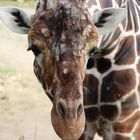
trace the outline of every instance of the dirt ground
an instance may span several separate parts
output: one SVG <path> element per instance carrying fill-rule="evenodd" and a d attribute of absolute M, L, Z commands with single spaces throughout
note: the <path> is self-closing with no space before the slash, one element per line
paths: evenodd
<path fill-rule="evenodd" d="M 40 85 L 36 79 L 33 73 L 33 69 L 32 65 L 34 57 L 31 52 L 27 52 L 27 37 L 15 34 L 10 31 L 0 22 L 0 140 L 60 140 L 55 133 L 52 127 L 50 119 L 51 103 L 47 97 L 44 93 Z M 98 137 L 96 137 L 95 140 L 102 140 Z"/>

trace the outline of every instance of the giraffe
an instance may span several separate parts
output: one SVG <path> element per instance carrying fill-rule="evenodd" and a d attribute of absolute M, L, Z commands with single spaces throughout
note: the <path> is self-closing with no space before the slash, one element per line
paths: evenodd
<path fill-rule="evenodd" d="M 95 49 L 91 51 L 91 56 L 88 61 L 84 85 L 85 92 L 84 96 L 86 120 L 86 125 L 84 133 L 80 140 L 93 140 L 94 136 L 96 132 L 105 140 L 139 140 L 140 138 L 140 85 L 139 81 L 140 75 L 140 49 L 139 51 L 140 45 L 140 2 L 135 0 L 96 0 L 92 6 L 91 3 L 94 1 L 89 1 L 87 2 L 91 5 L 90 9 L 92 13 L 96 10 L 109 7 L 123 7 L 127 9 L 127 15 L 125 19 L 114 31 L 107 35 L 103 36 L 100 44 L 99 49 Z"/>
<path fill-rule="evenodd" d="M 125 82 L 129 82 L 130 90 L 135 84 L 135 73 L 132 75 L 131 65 L 127 71 L 121 71 L 121 66 L 118 66 L 120 71 L 116 75 L 117 63 L 114 67 L 114 72 L 112 68 L 115 63 L 113 58 L 114 54 L 118 59 L 119 63 L 122 61 L 120 57 L 125 50 L 122 49 L 119 41 L 121 29 L 118 25 L 119 23 L 123 22 L 126 17 L 126 6 L 118 7 L 102 8 L 98 6 L 104 1 L 91 1 L 95 7 L 94 15 L 89 13 L 92 11 L 92 5 L 88 2 L 84 0 L 39 0 L 37 6 L 35 15 L 30 15 L 23 11 L 23 10 L 11 7 L 0 7 L 0 17 L 11 30 L 17 33 L 24 34 L 28 34 L 28 38 L 29 46 L 28 51 L 33 51 L 35 57 L 34 64 L 34 73 L 41 84 L 45 92 L 53 103 L 53 107 L 51 113 L 52 124 L 59 137 L 63 140 L 78 140 L 81 135 L 80 140 L 90 140 L 94 138 L 94 134 L 97 132 L 107 140 L 115 140 L 113 133 L 117 139 L 125 140 L 122 138 L 116 136 L 120 134 L 119 132 L 112 133 L 112 126 L 116 125 L 117 125 L 116 120 L 119 119 L 121 113 L 119 107 L 123 106 L 124 110 L 128 108 L 127 105 L 132 99 L 127 100 L 126 92 L 129 90 Z M 111 91 L 111 85 L 105 85 L 111 81 L 109 81 L 111 77 L 113 81 L 118 81 L 119 87 L 115 87 L 115 91 Z M 106 96 L 106 91 L 113 93 L 109 96 Z M 131 112 L 129 111 L 124 114 L 124 118 Z M 116 55 L 118 47 L 120 51 L 118 55 Z M 118 123 L 118 127 L 116 126 L 116 129 L 121 130 Z M 120 92 L 120 93 L 116 95 L 116 90 Z M 121 81 L 120 76 L 125 78 Z M 115 42 L 111 39 L 115 37 Z M 127 93 L 128 97 L 132 93 Z M 113 115 L 113 110 L 117 114 Z M 123 41 L 122 46 L 126 43 Z M 122 93 L 124 95 L 121 99 Z M 128 4 L 131 2 L 128 0 Z M 109 41 L 108 44 L 105 42 Z M 133 81 L 131 82 L 131 77 Z M 119 44 L 119 46 L 115 46 Z"/>

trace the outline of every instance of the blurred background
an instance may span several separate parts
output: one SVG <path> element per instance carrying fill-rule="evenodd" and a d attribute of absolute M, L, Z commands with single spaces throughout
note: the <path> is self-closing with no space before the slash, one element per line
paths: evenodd
<path fill-rule="evenodd" d="M 32 63 L 33 65 L 34 56 L 31 52 L 27 52 L 28 43 L 27 42 L 27 36 L 23 35 L 19 35 L 12 32 L 0 21 L 0 140 L 60 140 L 55 133 L 52 127 L 50 118 L 50 114 L 52 105 L 48 98 L 43 91 L 33 72 L 33 68 Z M 0 6 L 13 6 L 21 8 L 27 11 L 27 12 L 34 13 L 35 6 L 36 4 L 36 0 L 0 0 Z M 94 138 L 96 140 L 99 138 Z"/>

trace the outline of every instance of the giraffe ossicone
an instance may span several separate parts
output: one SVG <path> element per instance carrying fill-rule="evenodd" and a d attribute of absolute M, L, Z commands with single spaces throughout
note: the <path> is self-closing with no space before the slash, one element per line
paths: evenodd
<path fill-rule="evenodd" d="M 53 107 L 51 113 L 51 118 L 53 126 L 55 130 L 59 137 L 63 140 L 75 140 L 79 139 L 89 140 L 87 135 L 86 139 L 84 135 L 80 138 L 84 130 L 91 127 L 87 126 L 87 124 L 85 129 L 85 123 L 88 123 L 95 118 L 98 120 L 98 117 L 94 117 L 93 112 L 98 115 L 99 111 L 97 105 L 90 106 L 90 100 L 96 100 L 98 95 L 96 93 L 98 89 L 97 85 L 101 83 L 96 79 L 98 78 L 93 78 L 93 73 L 97 76 L 106 72 L 112 65 L 108 58 L 100 58 L 100 61 L 95 60 L 95 64 L 97 68 L 94 72 L 94 62 L 91 60 L 95 58 L 90 58 L 92 65 L 89 62 L 89 66 L 86 71 L 87 62 L 89 58 L 89 53 L 93 51 L 94 48 L 102 44 L 101 40 L 101 36 L 111 33 L 118 27 L 118 24 L 122 22 L 126 16 L 126 8 L 107 8 L 97 11 L 92 15 L 89 13 L 87 1 L 79 0 L 39 0 L 37 6 L 35 15 L 30 15 L 22 10 L 17 8 L 9 7 L 0 7 L 0 17 L 9 28 L 13 31 L 20 34 L 28 34 L 29 42 L 29 46 L 28 50 L 32 50 L 35 56 L 34 65 L 34 72 L 36 76 L 42 85 L 45 92 L 53 103 Z M 111 107 L 107 105 L 99 104 L 101 113 L 102 116 L 106 117 L 105 120 L 114 121 L 114 117 L 107 118 L 108 114 L 103 110 L 114 110 L 118 113 L 116 106 Z M 104 84 L 106 91 L 110 91 L 111 87 Z M 103 102 L 106 102 L 107 98 L 103 96 Z M 106 76 L 103 80 L 110 82 Z M 93 90 L 93 95 L 89 94 L 90 90 Z M 89 110 L 93 118 L 89 118 Z M 84 112 L 84 105 L 83 101 L 86 103 Z M 90 86 L 91 82 L 96 85 Z M 101 67 L 103 62 L 105 67 Z M 89 73 L 92 73 L 90 78 Z M 121 71 L 119 74 L 122 75 Z"/>

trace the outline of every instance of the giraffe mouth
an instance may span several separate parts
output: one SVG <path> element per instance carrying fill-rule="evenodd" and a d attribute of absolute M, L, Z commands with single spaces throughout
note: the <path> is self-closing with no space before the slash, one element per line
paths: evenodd
<path fill-rule="evenodd" d="M 85 126 L 85 115 L 83 107 L 83 105 L 81 105 L 81 103 L 75 105 L 75 102 L 71 101 L 72 100 L 66 101 L 61 99 L 61 100 L 58 101 L 58 104 L 56 103 L 53 104 L 53 107 L 51 113 L 51 118 L 52 124 L 54 128 L 55 131 L 61 139 L 66 140 L 75 140 L 79 139 L 79 138 L 82 134 L 84 130 Z"/>

